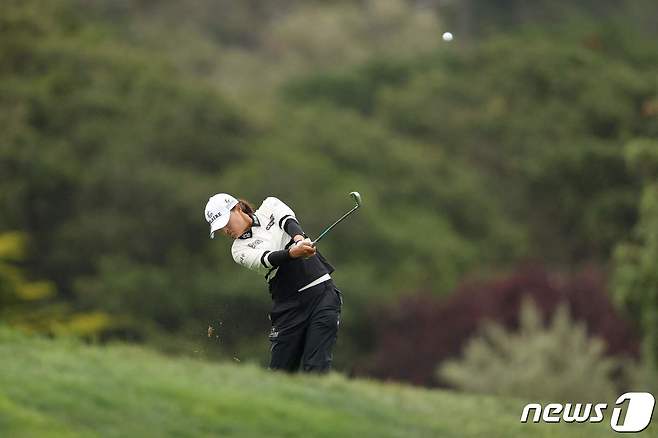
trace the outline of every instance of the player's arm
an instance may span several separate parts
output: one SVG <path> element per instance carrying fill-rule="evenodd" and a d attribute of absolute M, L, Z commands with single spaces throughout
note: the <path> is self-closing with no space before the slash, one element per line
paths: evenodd
<path fill-rule="evenodd" d="M 264 273 L 271 269 L 272 265 L 268 263 L 267 257 L 272 251 L 251 248 L 246 243 L 232 246 L 232 255 L 235 262 L 240 265 L 257 272 Z"/>
<path fill-rule="evenodd" d="M 241 245 L 232 249 L 232 255 L 235 262 L 251 270 L 262 273 L 269 271 L 269 269 L 280 266 L 295 258 L 311 256 L 315 254 L 315 248 L 305 241 L 289 248 L 275 251 L 254 249 L 246 245 Z"/>
<path fill-rule="evenodd" d="M 308 236 L 304 232 L 293 210 L 280 200 L 274 197 L 270 197 L 268 200 L 278 226 L 296 241 L 302 240 Z"/>

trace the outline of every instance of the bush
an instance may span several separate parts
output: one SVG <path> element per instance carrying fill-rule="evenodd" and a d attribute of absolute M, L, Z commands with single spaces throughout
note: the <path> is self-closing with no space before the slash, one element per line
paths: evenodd
<path fill-rule="evenodd" d="M 566 305 L 560 305 L 554 315 L 549 327 L 544 327 L 539 309 L 528 299 L 523 304 L 520 316 L 520 326 L 518 332 L 507 331 L 501 324 L 492 324 L 485 326 L 480 336 L 471 339 L 464 350 L 464 358 L 457 360 L 449 360 L 440 365 L 437 374 L 448 383 L 462 390 L 508 396 L 555 401 L 577 401 L 608 400 L 616 394 L 612 376 L 619 363 L 613 359 L 604 357 L 605 343 L 601 338 L 589 338 L 584 324 L 572 320 Z"/>
<path fill-rule="evenodd" d="M 96 311 L 88 312 L 77 312 L 66 304 L 54 304 L 53 300 L 57 297 L 58 291 L 52 282 L 43 280 L 39 281 L 33 281 L 28 278 L 22 266 L 29 253 L 28 248 L 28 237 L 25 233 L 17 232 L 1 232 L 0 237 L 0 321 L 28 332 L 35 332 L 53 335 L 74 335 L 89 338 L 95 338 L 100 333 L 110 327 L 113 323 L 109 315 L 103 312 Z"/>
<path fill-rule="evenodd" d="M 533 299 L 545 321 L 554 313 L 560 303 L 567 303 L 575 320 L 584 322 L 589 335 L 600 337 L 605 342 L 604 353 L 611 356 L 638 356 L 638 340 L 633 326 L 618 314 L 605 289 L 605 279 L 601 273 L 592 268 L 570 276 L 562 274 L 550 273 L 540 267 L 525 267 L 503 278 L 462 284 L 453 295 L 445 299 L 438 299 L 426 293 L 407 295 L 392 305 L 373 312 L 373 324 L 375 336 L 373 353 L 357 366 L 357 373 L 371 374 L 377 377 L 408 381 L 424 385 L 436 385 L 435 367 L 437 363 L 459 355 L 465 344 L 477 331 L 485 320 L 496 322 L 509 329 L 518 328 L 521 303 L 526 296 Z"/>

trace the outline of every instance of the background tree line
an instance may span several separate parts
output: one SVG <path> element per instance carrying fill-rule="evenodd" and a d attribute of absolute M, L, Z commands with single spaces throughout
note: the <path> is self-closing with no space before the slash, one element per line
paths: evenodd
<path fill-rule="evenodd" d="M 171 352 L 265 361 L 269 301 L 262 278 L 239 270 L 228 255 L 229 242 L 209 240 L 202 210 L 209 195 L 221 190 L 258 202 L 272 194 L 292 205 L 311 236 L 349 206 L 348 191 L 360 190 L 366 207 L 322 244 L 323 253 L 337 266 L 336 281 L 345 294 L 346 310 L 337 355 L 339 369 L 426 384 L 448 384 L 434 370 L 444 360 L 457 357 L 487 319 L 513 330 L 519 327 L 522 297 L 540 290 L 552 291 L 550 300 L 536 303 L 547 322 L 562 302 L 570 304 L 571 316 L 585 323 L 588 335 L 604 337 L 604 355 L 642 359 L 654 377 L 658 343 L 657 214 L 658 122 L 656 7 L 652 2 L 539 2 L 531 9 L 523 2 L 504 1 L 418 2 L 239 2 L 4 0 L 0 22 L 0 242 L 9 242 L 0 269 L 2 316 L 5 321 L 52 333 L 76 333 L 95 339 L 141 340 Z M 612 318 L 628 332 L 626 343 L 614 339 L 614 330 L 600 328 Z M 463 31 L 451 45 L 440 43 L 440 33 L 451 25 Z M 390 356 L 396 349 L 421 343 L 425 353 Z M 25 295 L 25 282 L 49 284 L 42 294 Z M 568 286 L 584 272 L 595 278 L 584 288 Z M 460 333 L 450 341 L 435 333 Z M 217 337 L 207 338 L 208 325 L 216 329 Z M 428 321 L 421 330 L 412 329 L 416 321 Z M 506 282 L 521 285 L 504 293 Z M 491 305 L 477 307 L 488 296 Z"/>

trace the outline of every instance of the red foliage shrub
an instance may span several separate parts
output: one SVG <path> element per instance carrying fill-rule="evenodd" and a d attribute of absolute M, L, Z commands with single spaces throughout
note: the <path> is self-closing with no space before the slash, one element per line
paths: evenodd
<path fill-rule="evenodd" d="M 600 271 L 589 269 L 572 276 L 549 273 L 540 267 L 526 267 L 506 277 L 486 282 L 471 282 L 463 284 L 451 296 L 441 299 L 426 293 L 419 293 L 403 297 L 395 305 L 377 311 L 372 323 L 375 328 L 374 353 L 355 367 L 355 374 L 365 374 L 379 378 L 406 381 L 420 385 L 434 386 L 441 383 L 436 381 L 435 370 L 438 363 L 450 357 L 459 356 L 465 344 L 485 320 L 495 321 L 511 329 L 517 328 L 521 301 L 527 296 L 533 299 L 547 322 L 560 302 L 568 302 L 573 319 L 584 322 L 589 333 L 604 339 L 607 344 L 607 354 L 637 356 L 639 341 L 631 324 L 622 318 L 613 305 L 606 291 L 605 278 Z"/>

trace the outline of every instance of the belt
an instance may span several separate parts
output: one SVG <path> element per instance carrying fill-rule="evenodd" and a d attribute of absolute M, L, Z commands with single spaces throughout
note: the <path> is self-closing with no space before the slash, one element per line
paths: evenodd
<path fill-rule="evenodd" d="M 303 291 L 311 287 L 331 279 L 331 277 L 329 273 L 326 274 L 320 277 L 303 287 L 298 290 L 298 292 L 299 292 Z"/>

